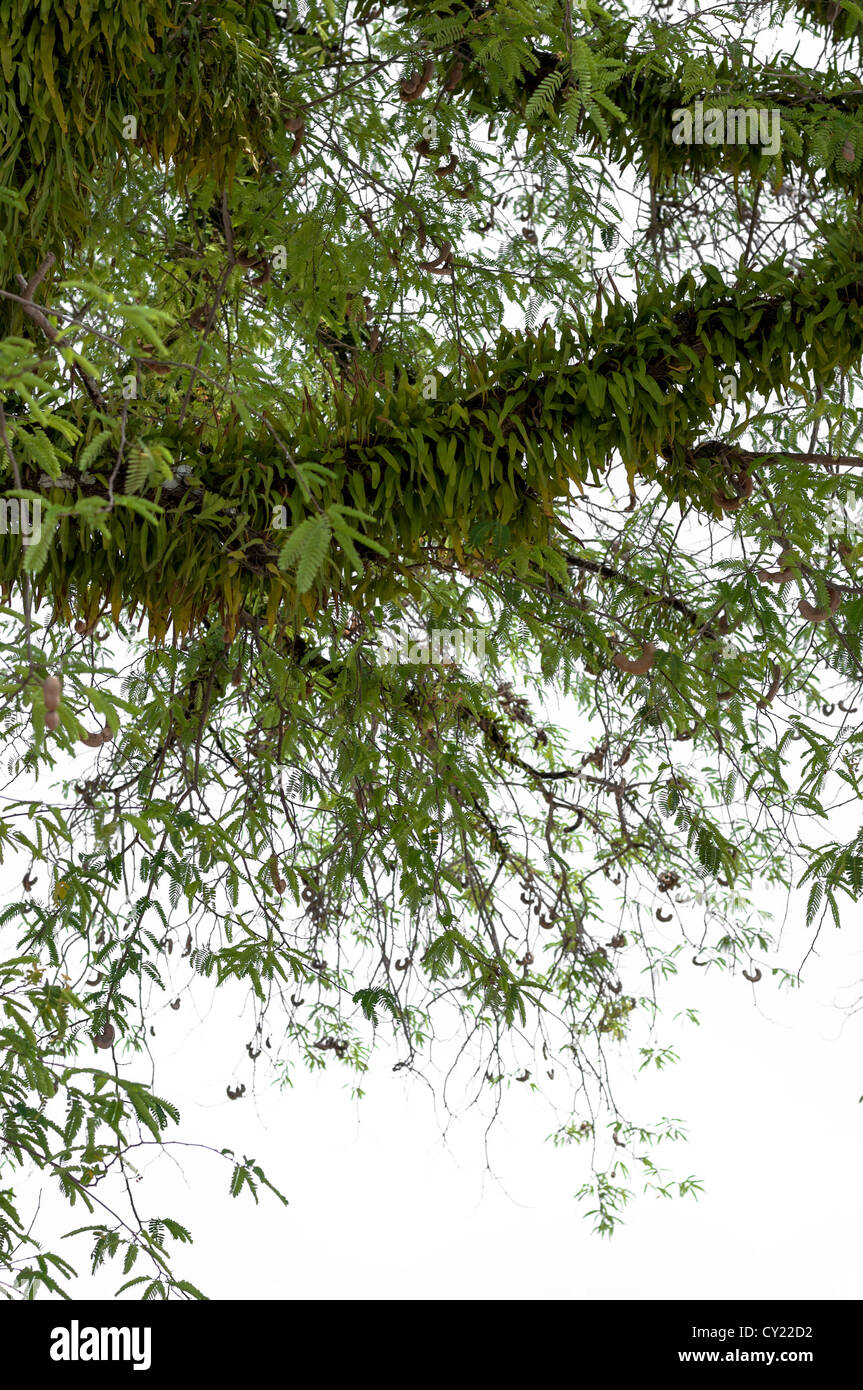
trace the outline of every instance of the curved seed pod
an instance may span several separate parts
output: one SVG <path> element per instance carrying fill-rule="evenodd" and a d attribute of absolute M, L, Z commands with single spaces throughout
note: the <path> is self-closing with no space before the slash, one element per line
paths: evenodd
<path fill-rule="evenodd" d="M 454 91 L 461 82 L 464 70 L 464 63 L 460 60 L 456 60 L 448 72 L 444 85 L 444 90 L 448 92 Z"/>
<path fill-rule="evenodd" d="M 106 1050 L 110 1048 L 116 1036 L 114 1026 L 107 1021 L 102 1031 L 93 1037 L 94 1046 L 99 1049 Z"/>
<path fill-rule="evenodd" d="M 717 701 L 723 702 L 732 699 L 737 692 L 733 690 L 717 692 Z"/>
<path fill-rule="evenodd" d="M 699 960 L 695 954 L 692 959 L 694 965 L 702 967 L 705 967 L 710 963 Z"/>
<path fill-rule="evenodd" d="M 655 913 L 657 920 L 664 923 L 672 921 L 673 913 L 664 914 L 661 908 L 657 908 Z"/>
<path fill-rule="evenodd" d="M 296 156 L 303 144 L 305 132 L 304 123 L 296 132 L 291 148 L 288 152 L 288 159 L 292 158 Z"/>
<path fill-rule="evenodd" d="M 762 977 L 760 969 L 756 967 L 754 974 L 750 975 L 746 970 L 742 971 L 743 977 L 751 983 L 757 983 Z"/>
<path fill-rule="evenodd" d="M 644 674 L 651 669 L 657 649 L 656 645 L 651 642 L 645 643 L 639 656 L 632 661 L 619 653 L 614 655 L 612 662 L 621 671 L 632 674 Z"/>
<path fill-rule="evenodd" d="M 85 745 L 92 748 L 101 746 L 102 742 L 102 737 L 101 733 L 90 733 L 78 737 L 79 741 Z"/>
<path fill-rule="evenodd" d="M 44 720 L 44 728 L 50 732 L 56 731 L 60 722 L 58 713 L 53 710 L 48 710 L 45 715 Z"/>
<path fill-rule="evenodd" d="M 414 148 L 421 157 L 428 158 L 436 158 L 431 153 L 431 142 L 424 138 L 414 144 Z"/>
<path fill-rule="evenodd" d="M 764 697 L 757 702 L 757 709 L 762 710 L 767 708 L 775 697 L 781 684 L 782 676 L 781 668 L 778 663 L 774 663 L 772 681 Z"/>
<path fill-rule="evenodd" d="M 754 485 L 752 477 L 747 474 L 740 479 L 738 492 L 733 499 L 728 499 L 719 494 L 714 494 L 713 502 L 724 512 L 732 512 L 738 510 L 742 503 L 751 496 Z"/>
<path fill-rule="evenodd" d="M 396 960 L 395 965 L 395 969 L 401 972 L 403 972 L 407 970 L 411 963 L 411 957 L 407 957 L 402 960 Z"/>
<path fill-rule="evenodd" d="M 835 705 L 831 703 L 823 703 L 821 709 L 823 717 L 830 717 L 834 711 Z"/>
<path fill-rule="evenodd" d="M 790 568 L 785 568 L 778 571 L 768 571 L 760 568 L 757 572 L 758 579 L 763 583 L 768 583 L 783 584 L 791 581 L 795 576 L 794 571 Z"/>
<path fill-rule="evenodd" d="M 433 271 L 438 267 L 446 264 L 451 259 L 452 253 L 452 248 L 449 242 L 441 242 L 442 249 L 439 255 L 434 259 L 418 263 L 418 268 L 426 270 Z"/>
<path fill-rule="evenodd" d="M 407 103 L 417 100 L 425 91 L 434 74 L 435 66 L 431 59 L 427 59 L 423 64 L 421 73 L 415 73 L 400 86 L 399 90 L 400 98 Z"/>
<path fill-rule="evenodd" d="M 452 154 L 448 162 L 444 165 L 440 166 L 433 171 L 433 175 L 438 178 L 443 178 L 453 173 L 458 166 L 459 160 L 457 154 Z"/>
<path fill-rule="evenodd" d="M 519 1082 L 525 1082 L 529 1080 L 530 1076 L 530 1071 L 526 1069 L 522 1074 L 518 1075 L 515 1079 Z"/>
<path fill-rule="evenodd" d="M 839 589 L 831 585 L 827 585 L 827 590 L 829 597 L 828 607 L 818 608 L 811 604 L 808 600 L 802 599 L 798 602 L 798 611 L 807 622 L 818 623 L 825 621 L 838 611 L 841 604 L 842 596 Z"/>
<path fill-rule="evenodd" d="M 49 675 L 45 680 L 43 684 L 43 698 L 45 711 L 52 712 L 57 710 L 60 702 L 61 692 L 61 682 L 55 675 Z"/>

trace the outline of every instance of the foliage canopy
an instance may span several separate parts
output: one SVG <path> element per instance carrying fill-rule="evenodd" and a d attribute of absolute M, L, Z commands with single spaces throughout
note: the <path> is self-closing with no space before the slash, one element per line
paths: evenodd
<path fill-rule="evenodd" d="M 478 1095 L 520 1082 L 570 1093 L 554 1139 L 592 1150 L 586 1196 L 599 1231 L 611 1231 L 638 1175 L 648 1188 L 694 1191 L 695 1178 L 668 1179 L 654 1156 L 677 1122 L 641 1123 L 616 1107 L 610 1044 L 635 1035 L 645 1067 L 672 1060 L 655 1032 L 663 978 L 689 959 L 757 977 L 779 969 L 753 895 L 760 885 L 806 881 L 810 925 L 863 888 L 863 844 L 834 844 L 824 821 L 836 786 L 859 798 L 861 646 L 859 368 L 863 347 L 863 129 L 859 77 L 863 11 L 854 3 L 731 3 L 697 16 L 633 15 L 614 3 L 317 0 L 293 10 L 257 0 L 0 0 L 0 412 L 3 737 L 9 750 L 0 853 L 18 887 L 0 914 L 0 1288 L 8 1297 L 65 1294 L 76 1271 L 63 1255 L 38 1243 L 11 1180 L 41 1168 L 87 1216 L 94 1267 L 113 1255 L 142 1297 L 199 1297 L 169 1256 L 189 1234 L 174 1218 L 143 1215 L 132 1187 L 137 1147 L 170 1143 L 180 1115 L 144 1078 L 155 1020 L 197 980 L 250 994 L 250 1073 L 258 1056 L 283 1080 L 297 1061 L 365 1070 L 376 1030 L 390 1036 L 402 1067 L 419 1068 L 439 1017 L 457 1016 L 466 1048 L 454 1059 Z M 697 103 L 780 113 L 780 150 L 749 142 L 675 144 L 672 113 Z M 382 662 L 377 644 L 401 626 L 418 649 L 432 631 L 484 628 L 487 661 Z M 261 1168 L 226 1151 L 232 1195 L 271 1184 Z M 758 43 L 780 26 L 807 39 L 813 65 Z M 542 710 L 548 693 L 581 718 L 582 747 Z M 26 502 L 40 507 L 38 537 L 5 524 Z"/>

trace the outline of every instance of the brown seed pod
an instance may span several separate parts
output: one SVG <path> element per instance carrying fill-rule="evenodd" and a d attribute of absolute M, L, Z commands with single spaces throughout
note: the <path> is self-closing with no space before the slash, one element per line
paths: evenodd
<path fill-rule="evenodd" d="M 110 1048 L 116 1036 L 114 1026 L 107 1021 L 102 1031 L 93 1037 L 94 1046 L 99 1049 L 106 1050 Z"/>
<path fill-rule="evenodd" d="M 79 741 L 85 745 L 92 748 L 99 747 L 103 744 L 113 740 L 114 734 L 110 726 L 106 723 L 102 731 L 79 736 Z"/>
<path fill-rule="evenodd" d="M 76 633 L 83 635 L 87 633 L 89 629 L 88 623 L 83 619 L 78 619 L 74 625 Z"/>
<path fill-rule="evenodd" d="M 757 702 L 757 709 L 762 710 L 767 708 L 775 697 L 778 692 L 782 678 L 782 673 L 781 668 L 778 663 L 774 663 L 771 683 L 764 697 Z"/>
<path fill-rule="evenodd" d="M 458 156 L 453 153 L 448 162 L 444 165 L 440 166 L 433 171 L 433 175 L 437 178 L 443 178 L 448 176 L 454 172 L 458 165 L 459 161 Z"/>
<path fill-rule="evenodd" d="M 269 869 L 271 880 L 275 889 L 280 895 L 283 894 L 287 886 L 287 882 L 279 876 L 277 855 L 273 854 L 269 861 Z"/>
<path fill-rule="evenodd" d="M 798 603 L 798 611 L 807 622 L 818 623 L 825 621 L 837 612 L 841 604 L 842 596 L 840 590 L 834 586 L 827 584 L 827 590 L 829 598 L 828 606 L 823 608 L 816 607 L 803 598 Z"/>
<path fill-rule="evenodd" d="M 44 724 L 45 729 L 51 732 L 56 731 L 60 722 L 58 713 L 54 710 L 50 710 L 45 713 Z"/>
<path fill-rule="evenodd" d="M 651 642 L 645 643 L 639 656 L 632 660 L 619 653 L 614 655 L 612 662 L 617 668 L 626 673 L 642 675 L 646 673 L 651 669 L 657 649 L 656 645 Z"/>
<path fill-rule="evenodd" d="M 304 117 L 300 116 L 285 118 L 284 126 L 285 130 L 291 133 L 295 133 L 305 129 L 305 122 Z"/>
<path fill-rule="evenodd" d="M 655 913 L 657 920 L 664 923 L 671 921 L 673 917 L 672 913 L 665 914 L 661 908 L 657 908 Z"/>
<path fill-rule="evenodd" d="M 424 63 L 421 72 L 412 74 L 410 78 L 401 84 L 399 91 L 401 101 L 412 102 L 418 99 L 425 91 L 435 71 L 435 66 L 433 60 L 427 59 Z"/>
<path fill-rule="evenodd" d="M 790 568 L 785 568 L 778 571 L 768 571 L 760 568 L 757 572 L 758 579 L 763 583 L 768 583 L 783 584 L 791 581 L 794 577 L 794 571 Z"/>
<path fill-rule="evenodd" d="M 752 477 L 745 473 L 738 480 L 736 485 L 737 489 L 734 499 L 729 499 L 719 494 L 714 494 L 713 499 L 715 504 L 724 512 L 733 512 L 739 509 L 743 502 L 751 496 L 754 485 Z"/>
<path fill-rule="evenodd" d="M 43 684 L 43 698 L 45 710 L 49 712 L 53 712 L 57 710 L 59 706 L 61 694 L 61 682 L 55 675 L 49 675 L 45 680 Z"/>
<path fill-rule="evenodd" d="M 444 85 L 444 90 L 450 92 L 454 91 L 458 86 L 462 79 L 464 68 L 464 63 L 460 60 L 456 60 L 448 72 Z"/>
<path fill-rule="evenodd" d="M 747 971 L 743 970 L 742 973 L 744 978 L 751 983 L 756 983 L 762 978 L 760 969 L 756 967 L 754 974 L 750 975 Z"/>
<path fill-rule="evenodd" d="M 304 123 L 296 132 L 291 148 L 288 152 L 288 159 L 292 158 L 296 156 L 303 144 L 305 132 Z"/>

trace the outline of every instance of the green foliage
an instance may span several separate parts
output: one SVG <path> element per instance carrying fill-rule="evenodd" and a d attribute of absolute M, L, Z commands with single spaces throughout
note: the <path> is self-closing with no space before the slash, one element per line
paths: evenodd
<path fill-rule="evenodd" d="M 185 1121 L 144 1064 L 153 1019 L 216 987 L 247 1003 L 249 1066 L 286 1083 L 296 1062 L 365 1072 L 380 1036 L 414 1070 L 454 1015 L 464 1031 L 454 1067 L 476 1068 L 495 1098 L 516 1082 L 568 1087 L 555 1143 L 590 1143 L 589 1216 L 609 1235 L 635 1192 L 633 1159 L 648 1192 L 698 1195 L 696 1178 L 671 1179 L 653 1163 L 652 1146 L 683 1137 L 676 1120 L 644 1125 L 617 1112 L 608 1081 L 619 1045 L 634 1037 L 643 1067 L 671 1065 L 677 1053 L 656 1034 L 660 984 L 687 959 L 794 984 L 752 899 L 762 885 L 789 885 L 802 852 L 810 929 L 863 893 L 863 838 L 841 846 L 819 831 L 836 790 L 859 799 L 861 652 L 859 374 L 863 343 L 862 137 L 856 68 L 863 14 L 854 4 L 775 6 L 831 42 L 811 69 L 782 53 L 758 64 L 732 23 L 717 36 L 705 14 L 670 25 L 610 5 L 436 0 L 396 7 L 314 2 L 302 23 L 262 3 L 0 0 L 0 404 L 4 506 L 41 503 L 38 534 L 0 526 L 2 732 L 9 751 L 0 858 L 23 886 L 0 920 L 0 1289 L 9 1297 L 67 1296 L 78 1271 L 36 1237 L 12 1178 L 37 1169 L 93 1221 L 72 1233 L 145 1300 L 205 1296 L 173 1269 L 191 1233 L 129 1201 L 139 1146 L 167 1150 Z M 722 110 L 765 106 L 782 114 L 778 154 L 753 143 L 674 144 L 671 113 L 700 99 Z M 288 1201 L 253 1160 L 220 1149 L 230 1195 Z M 434 650 L 434 635 L 481 631 L 486 663 Z M 642 197 L 634 228 L 622 227 L 618 190 L 629 179 Z M 567 734 L 542 709 L 552 694 L 581 722 Z M 55 672 L 63 684 L 54 732 L 43 684 Z M 378 644 L 401 631 L 406 647 L 384 662 Z"/>

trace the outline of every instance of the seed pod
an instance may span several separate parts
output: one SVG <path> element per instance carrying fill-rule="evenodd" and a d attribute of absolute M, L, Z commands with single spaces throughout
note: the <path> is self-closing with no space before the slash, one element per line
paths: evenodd
<path fill-rule="evenodd" d="M 305 127 L 304 122 L 297 130 L 291 148 L 288 153 L 288 158 L 292 158 L 297 155 L 304 141 Z"/>
<path fill-rule="evenodd" d="M 828 607 L 818 608 L 802 598 L 798 603 L 798 611 L 807 622 L 819 623 L 824 621 L 837 612 L 841 602 L 841 592 L 832 585 L 827 585 L 829 600 Z"/>
<path fill-rule="evenodd" d="M 43 684 L 43 697 L 45 710 L 52 713 L 57 710 L 60 702 L 61 690 L 61 682 L 56 676 L 50 675 L 45 680 Z"/>
<path fill-rule="evenodd" d="M 116 1036 L 114 1026 L 107 1021 L 102 1031 L 93 1038 L 94 1045 L 99 1049 L 105 1050 L 110 1048 Z"/>
<path fill-rule="evenodd" d="M 773 668 L 771 685 L 769 687 L 763 698 L 757 702 L 757 709 L 762 710 L 767 709 L 778 692 L 782 678 L 782 673 L 781 668 L 778 663 L 774 663 Z"/>
<path fill-rule="evenodd" d="M 285 130 L 292 133 L 298 132 L 304 129 L 305 123 L 303 116 L 285 118 L 284 126 Z"/>
<path fill-rule="evenodd" d="M 651 642 L 645 643 L 639 656 L 632 660 L 618 653 L 612 659 L 613 664 L 621 671 L 632 674 L 644 674 L 651 669 L 657 649 L 656 645 Z"/>
<path fill-rule="evenodd" d="M 461 60 L 457 60 L 450 69 L 444 85 L 444 90 L 450 92 L 456 89 L 462 80 L 464 65 Z"/>
<path fill-rule="evenodd" d="M 275 889 L 280 895 L 283 894 L 287 886 L 287 882 L 279 876 L 277 855 L 273 854 L 269 861 L 269 869 L 271 880 Z"/>
<path fill-rule="evenodd" d="M 415 73 L 401 85 L 399 90 L 401 99 L 406 102 L 416 101 L 425 91 L 435 71 L 435 66 L 433 60 L 427 59 L 424 63 L 421 73 Z"/>
<path fill-rule="evenodd" d="M 438 178 L 443 178 L 453 173 L 457 167 L 459 162 L 458 156 L 453 153 L 447 163 L 437 168 L 433 172 L 434 176 Z"/>
<path fill-rule="evenodd" d="M 107 722 L 103 729 L 97 733 L 89 733 L 79 737 L 79 741 L 87 746 L 92 748 L 99 747 L 103 744 L 112 741 L 115 734 Z"/>
<path fill-rule="evenodd" d="M 783 584 L 791 581 L 794 577 L 794 571 L 790 568 L 786 568 L 779 571 L 768 571 L 764 569 L 757 570 L 757 577 L 763 583 L 770 583 Z"/>
<path fill-rule="evenodd" d="M 747 474 L 740 479 L 738 492 L 734 499 L 728 499 L 718 494 L 714 494 L 714 503 L 724 512 L 732 512 L 738 510 L 742 503 L 751 496 L 754 484 L 751 476 Z"/>
<path fill-rule="evenodd" d="M 46 730 L 53 732 L 59 727 L 59 715 L 55 710 L 50 710 L 45 713 L 44 724 Z"/>

